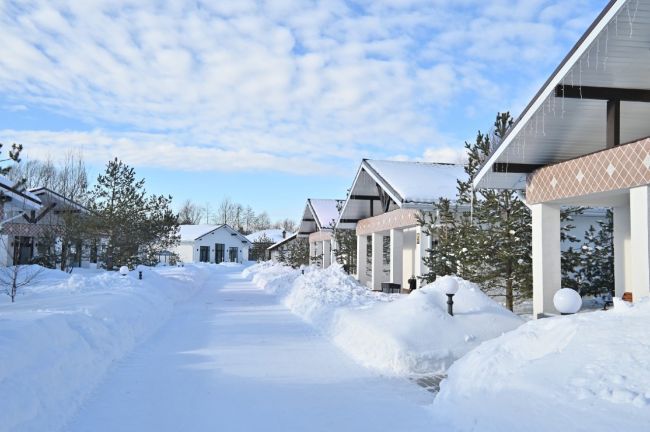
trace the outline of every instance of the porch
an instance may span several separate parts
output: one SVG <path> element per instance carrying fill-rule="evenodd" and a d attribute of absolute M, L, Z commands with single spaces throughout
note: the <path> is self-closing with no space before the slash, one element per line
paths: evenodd
<path fill-rule="evenodd" d="M 561 286 L 560 207 L 564 205 L 596 206 L 613 208 L 614 218 L 613 241 L 614 245 L 615 295 L 621 298 L 625 292 L 631 293 L 634 301 L 650 295 L 650 138 L 640 140 L 541 168 L 529 175 L 526 187 L 526 197 L 532 213 L 533 299 L 533 311 L 535 318 L 557 313 L 553 305 L 553 296 Z"/>
<path fill-rule="evenodd" d="M 357 272 L 356 276 L 360 283 L 374 290 L 381 290 L 381 285 L 386 282 L 400 285 L 402 289 L 409 288 L 408 280 L 413 276 L 418 277 L 427 272 L 422 260 L 431 244 L 430 238 L 424 234 L 417 220 L 419 210 L 413 209 L 397 209 L 392 211 L 358 221 L 356 229 L 357 239 Z"/>

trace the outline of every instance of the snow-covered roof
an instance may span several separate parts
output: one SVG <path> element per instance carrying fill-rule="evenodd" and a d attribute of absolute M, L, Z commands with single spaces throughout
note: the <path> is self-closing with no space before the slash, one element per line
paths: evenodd
<path fill-rule="evenodd" d="M 310 198 L 307 201 L 303 214 L 299 229 L 299 235 L 307 235 L 314 232 L 322 230 L 327 230 L 331 229 L 338 219 L 339 215 L 338 208 L 338 204 L 343 200 L 331 199 L 314 199 Z"/>
<path fill-rule="evenodd" d="M 604 9 L 564 58 L 524 109 L 499 145 L 492 152 L 473 179 L 476 188 L 525 189 L 528 174 L 540 167 L 572 159 L 608 148 L 607 119 L 607 101 L 618 101 L 622 119 L 616 129 L 621 143 L 628 143 L 650 136 L 650 103 L 644 103 L 643 97 L 648 88 L 648 72 L 650 68 L 648 45 L 650 38 L 650 0 L 611 0 Z M 626 30 L 620 31 L 621 22 L 625 22 Z"/>
<path fill-rule="evenodd" d="M 287 243 L 296 238 L 298 234 L 298 232 L 289 235 L 285 238 L 268 247 L 267 250 L 271 251 L 277 248 L 282 245 Z"/>
<path fill-rule="evenodd" d="M 179 229 L 180 241 L 193 241 L 202 236 L 220 227 L 221 225 L 198 224 L 200 225 L 180 225 Z"/>
<path fill-rule="evenodd" d="M 332 223 L 335 223 L 338 218 L 339 214 L 338 206 L 339 200 L 333 199 L 308 199 L 308 203 L 310 204 L 317 222 L 321 229 L 329 228 Z"/>
<path fill-rule="evenodd" d="M 463 165 L 458 164 L 375 160 L 367 160 L 367 165 L 371 167 L 379 177 L 378 181 L 384 180 L 382 186 L 386 186 L 388 190 L 392 189 L 396 194 L 394 198 L 402 204 L 411 203 L 434 203 L 440 198 L 455 199 L 457 190 L 457 179 L 462 179 L 466 176 Z"/>
<path fill-rule="evenodd" d="M 11 205 L 17 208 L 25 207 L 32 209 L 37 209 L 41 207 L 41 200 L 34 194 L 28 191 L 21 191 L 15 188 L 16 183 L 3 175 L 0 175 L 0 193 L 7 197 L 11 198 Z"/>
<path fill-rule="evenodd" d="M 284 239 L 287 233 L 282 229 L 267 229 L 254 232 L 245 237 L 252 243 L 256 241 L 265 236 L 273 242 L 278 242 Z"/>
<path fill-rule="evenodd" d="M 250 242 L 247 238 L 227 224 L 216 225 L 204 224 L 197 225 L 179 225 L 180 242 L 186 241 L 191 242 L 219 229 L 225 229 L 235 234 L 243 241 Z"/>
<path fill-rule="evenodd" d="M 56 201 L 64 205 L 80 211 L 87 212 L 90 210 L 81 204 L 66 197 L 48 188 L 44 187 L 39 187 L 28 190 L 29 192 L 40 198 L 47 196 L 47 199 L 40 200 L 47 203 L 48 200 Z"/>
<path fill-rule="evenodd" d="M 337 222 L 337 228 L 350 229 L 356 227 L 356 221 L 400 208 L 406 208 L 427 210 L 440 198 L 455 199 L 457 190 L 457 180 L 465 178 L 464 166 L 460 164 L 375 160 L 363 160 L 360 165 L 347 198 Z"/>

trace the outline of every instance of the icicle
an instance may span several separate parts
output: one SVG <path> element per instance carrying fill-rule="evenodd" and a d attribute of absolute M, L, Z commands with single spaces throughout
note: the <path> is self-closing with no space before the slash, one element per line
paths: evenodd
<path fill-rule="evenodd" d="M 598 70 L 599 61 L 600 45 L 600 37 L 598 37 L 596 41 L 596 60 L 595 62 L 596 66 L 596 70 Z"/>
<path fill-rule="evenodd" d="M 630 7 L 629 3 L 628 6 L 627 10 L 629 23 L 630 29 L 629 38 L 631 39 L 633 35 L 633 21 L 635 21 L 638 10 L 638 0 L 636 0 L 635 5 L 635 10 L 633 16 L 630 16 Z"/>
<path fill-rule="evenodd" d="M 580 96 L 581 100 L 583 98 L 582 91 L 582 59 L 580 59 L 579 64 L 579 84 Z"/>

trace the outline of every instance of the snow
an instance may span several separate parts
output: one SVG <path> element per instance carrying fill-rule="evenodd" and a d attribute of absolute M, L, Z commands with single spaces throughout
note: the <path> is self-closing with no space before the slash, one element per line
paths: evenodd
<path fill-rule="evenodd" d="M 198 224 L 196 225 L 180 225 L 179 230 L 180 240 L 184 242 L 192 242 L 202 236 L 218 228 L 223 225 Z"/>
<path fill-rule="evenodd" d="M 256 241 L 262 237 L 265 236 L 270 239 L 274 244 L 282 240 L 283 240 L 283 229 L 266 229 L 264 230 L 258 231 L 246 236 L 247 239 L 252 243 Z M 291 233 L 285 233 L 285 235 L 289 235 Z"/>
<path fill-rule="evenodd" d="M 481 345 L 452 366 L 433 407 L 435 416 L 442 419 L 452 419 L 460 430 L 502 431 L 520 429 L 524 423 L 526 431 L 572 430 L 576 431 L 613 430 L 639 431 L 648 429 L 650 422 L 650 347 L 647 330 L 650 326 L 650 300 L 645 299 L 632 305 L 616 299 L 614 309 L 531 321 L 516 330 Z"/>
<path fill-rule="evenodd" d="M 339 216 L 338 203 L 339 201 L 335 199 L 309 199 L 309 201 L 321 228 L 326 229 L 331 228 L 332 224 L 338 220 Z"/>
<path fill-rule="evenodd" d="M 368 164 L 400 195 L 404 202 L 427 203 L 436 202 L 440 197 L 455 200 L 457 193 L 457 179 L 462 179 L 466 177 L 463 165 L 457 164 L 432 163 L 380 160 L 366 160 Z"/>
<path fill-rule="evenodd" d="M 278 296 L 263 291 L 241 276 L 240 269 L 224 267 L 225 271 L 214 273 L 209 283 L 202 284 L 197 294 L 186 302 L 179 304 L 171 317 L 160 330 L 107 373 L 102 382 L 66 426 L 67 432 L 157 431 L 356 431 L 363 430 L 386 431 L 430 431 L 436 424 L 430 413 L 432 395 L 406 380 L 380 376 L 354 363 L 308 325 L 280 304 Z M 390 406 L 389 410 L 377 408 Z"/>
<path fill-rule="evenodd" d="M 474 284 L 458 278 L 459 290 L 455 297 L 455 317 L 447 314 L 446 296 L 443 289 L 445 277 L 408 295 L 378 293 L 369 290 L 344 273 L 340 266 L 333 265 L 324 270 L 309 267 L 304 274 L 280 264 L 263 263 L 246 271 L 260 287 L 284 296 L 284 303 L 296 314 L 317 328 L 352 358 L 362 365 L 393 375 L 429 374 L 444 372 L 454 361 L 484 341 L 516 328 L 523 323 L 521 319 L 484 295 Z"/>
<path fill-rule="evenodd" d="M 191 295 L 194 289 L 187 280 L 201 281 L 205 276 L 205 270 L 199 266 L 186 266 L 182 268 L 169 267 L 158 270 L 143 269 L 143 280 L 138 280 L 135 272 L 123 277 L 116 272 L 77 269 L 71 274 L 55 270 L 42 269 L 33 285 L 24 287 L 12 305 L 7 295 L 0 298 L 0 396 L 4 407 L 0 412 L 0 429 L 27 431 L 56 430 L 79 407 L 113 362 L 123 357 L 161 325 L 169 316 L 175 303 Z M 37 271 L 38 266 L 30 266 L 29 271 Z"/>

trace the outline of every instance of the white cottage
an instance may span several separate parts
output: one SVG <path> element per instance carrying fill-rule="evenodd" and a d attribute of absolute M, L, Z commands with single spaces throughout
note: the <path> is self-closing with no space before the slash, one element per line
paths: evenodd
<path fill-rule="evenodd" d="M 311 199 L 310 197 L 307 201 L 300 225 L 298 235 L 300 237 L 308 237 L 310 250 L 310 259 L 323 268 L 329 267 L 335 260 L 334 251 L 335 247 L 332 231 L 339 217 L 339 212 L 338 207 L 343 200 L 329 199 Z"/>
<path fill-rule="evenodd" d="M 281 254 L 285 254 L 288 258 L 289 253 L 289 249 L 298 236 L 297 232 L 288 236 L 275 243 L 267 248 L 267 252 L 269 259 L 275 262 L 279 262 Z"/>
<path fill-rule="evenodd" d="M 226 224 L 221 225 L 180 225 L 180 244 L 176 246 L 173 250 L 183 262 L 207 262 L 211 263 L 232 262 L 242 263 L 248 260 L 248 254 L 250 246 L 250 241 L 241 234 Z"/>
<path fill-rule="evenodd" d="M 650 0 L 627 1 L 617 0 L 610 2 L 532 99 L 499 147 L 494 150 L 474 180 L 476 187 L 519 189 L 524 192 L 532 212 L 533 304 L 535 318 L 556 313 L 552 299 L 561 282 L 560 208 L 569 205 L 611 207 L 614 215 L 615 294 L 637 300 L 650 295 L 650 138 L 650 55 Z"/>
<path fill-rule="evenodd" d="M 381 289 L 381 284 L 387 282 L 407 287 L 410 276 L 420 276 L 427 272 L 422 260 L 431 244 L 431 239 L 424 234 L 416 218 L 420 211 L 430 211 L 439 198 L 455 199 L 457 179 L 465 176 L 463 166 L 455 164 L 391 161 L 370 160 L 364 159 L 361 163 L 342 209 L 336 228 L 347 229 L 356 229 L 357 239 L 357 280 L 375 290 Z M 388 262 L 384 262 L 384 249 L 387 245 L 389 249 Z"/>

